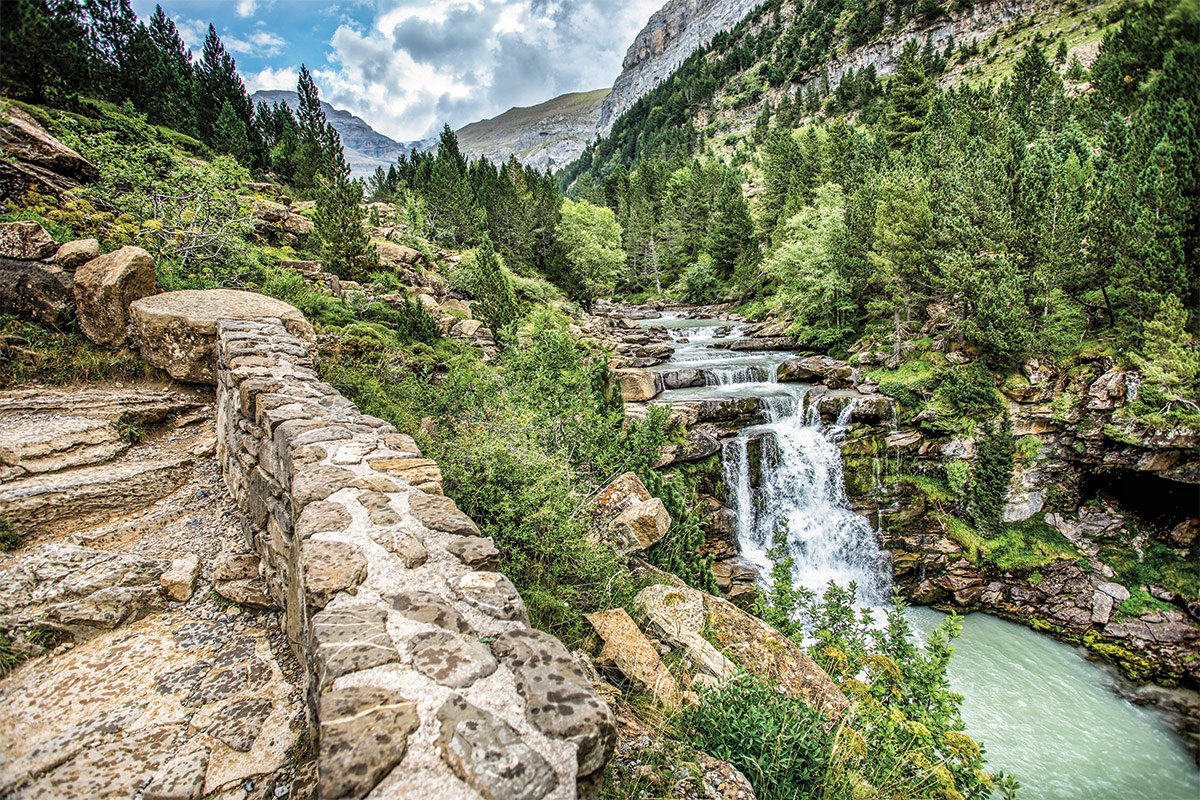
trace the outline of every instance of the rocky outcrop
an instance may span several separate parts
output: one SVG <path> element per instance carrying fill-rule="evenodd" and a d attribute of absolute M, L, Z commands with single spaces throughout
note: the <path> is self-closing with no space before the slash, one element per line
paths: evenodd
<path fill-rule="evenodd" d="M 623 607 L 587 615 L 588 620 L 605 643 L 597 658 L 597 663 L 602 666 L 610 665 L 648 691 L 661 703 L 669 707 L 677 707 L 681 701 L 681 694 L 678 683 L 663 662 L 656 648 L 652 645 Z"/>
<path fill-rule="evenodd" d="M 259 557 L 270 596 L 283 610 L 285 632 L 301 663 L 309 665 L 307 706 L 317 744 L 317 767 L 322 796 L 470 796 L 471 789 L 485 797 L 574 798 L 577 785 L 603 769 L 616 740 L 612 717 L 570 655 L 554 638 L 530 629 L 525 606 L 511 582 L 498 573 L 477 569 L 494 561 L 494 547 L 442 492 L 440 473 L 409 438 L 382 421 L 364 415 L 316 375 L 307 345 L 278 321 L 221 321 L 217 327 L 218 457 L 232 496 L 246 515 L 246 540 Z M 520 776 L 504 765 L 521 765 Z"/>
<path fill-rule="evenodd" d="M 596 130 L 599 135 L 607 135 L 618 118 L 639 99 L 672 73 L 691 53 L 705 45 L 720 31 L 729 30 L 762 0 L 669 0 L 664 6 L 652 15 L 629 48 L 623 62 L 623 70 L 603 104 Z"/>
<path fill-rule="evenodd" d="M 99 170 L 78 153 L 51 136 L 40 124 L 24 111 L 10 105 L 0 112 L 0 152 L 4 157 L 0 159 L 0 197 L 17 197 L 30 190 L 45 194 L 61 194 L 99 177 Z"/>
<path fill-rule="evenodd" d="M 157 291 L 154 261 L 148 252 L 139 247 L 127 246 L 87 262 L 75 270 L 73 291 L 80 330 L 93 342 L 104 347 L 116 347 L 128 341 L 129 309 L 133 302 L 152 295 Z"/>
<path fill-rule="evenodd" d="M 610 92 L 608 88 L 595 91 L 568 93 L 531 107 L 510 109 L 496 117 L 469 124 L 457 131 L 460 148 L 469 157 L 483 157 L 496 164 L 503 164 L 513 155 L 524 165 L 553 172 L 575 160 L 594 138 L 602 104 Z"/>
<path fill-rule="evenodd" d="M 27 221 L 0 223 L 0 258 L 28 261 L 44 259 L 54 254 L 57 248 L 55 241 L 37 222 Z"/>
<path fill-rule="evenodd" d="M 226 289 L 176 291 L 145 297 L 132 303 L 130 307 L 132 337 L 143 358 L 178 380 L 194 383 L 213 383 L 216 368 L 215 347 L 218 324 L 223 320 L 280 319 L 289 332 L 299 337 L 305 347 L 315 345 L 313 328 L 300 311 L 285 302 L 260 294 Z"/>
<path fill-rule="evenodd" d="M 263 240 L 272 243 L 294 245 L 303 244 L 315 228 L 314 223 L 291 205 L 258 198 L 250 200 L 250 210 L 253 215 L 256 234 Z"/>
<path fill-rule="evenodd" d="M 633 472 L 627 472 L 615 479 L 600 492 L 592 503 L 592 512 L 600 523 L 600 537 L 621 554 L 645 549 L 661 539 L 668 532 L 671 522 L 669 514 L 662 500 L 652 496 L 638 477 Z"/>

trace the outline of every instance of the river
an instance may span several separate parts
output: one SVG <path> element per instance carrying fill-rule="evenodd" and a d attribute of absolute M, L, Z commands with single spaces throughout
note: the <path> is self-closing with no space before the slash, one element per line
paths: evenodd
<path fill-rule="evenodd" d="M 1080 650 L 1015 624 L 981 614 L 967 616 L 949 671 L 953 688 L 965 696 L 962 711 L 968 733 L 985 744 L 991 770 L 1003 770 L 1020 780 L 1022 800 L 1200 800 L 1200 773 L 1182 743 L 1155 709 L 1133 705 L 1114 690 L 1119 679 L 1106 668 L 1088 660 Z M 849 406 L 836 422 L 825 424 L 804 406 L 808 385 L 776 383 L 777 366 L 791 354 L 778 352 L 744 353 L 719 348 L 720 344 L 740 336 L 739 326 L 720 320 L 690 320 L 670 315 L 641 323 L 666 327 L 676 341 L 676 353 L 660 370 L 702 369 L 709 385 L 663 392 L 660 402 L 757 396 L 764 398 L 767 419 L 741 431 L 723 449 L 723 474 L 738 521 L 740 557 L 762 570 L 770 564 L 766 550 L 782 537 L 795 561 L 793 581 L 819 591 L 831 580 L 843 584 L 855 580 L 864 606 L 881 606 L 890 591 L 890 563 L 870 522 L 851 511 L 844 486 L 838 437 L 853 417 Z M 932 609 L 913 607 L 909 616 L 917 635 L 924 636 L 945 617 Z"/>

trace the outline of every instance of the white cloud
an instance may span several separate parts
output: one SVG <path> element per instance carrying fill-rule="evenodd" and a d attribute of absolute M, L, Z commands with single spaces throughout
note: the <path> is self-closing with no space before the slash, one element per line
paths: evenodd
<path fill-rule="evenodd" d="M 435 4 L 416 0 L 382 0 L 379 12 L 367 28 L 344 22 L 333 34 L 328 65 L 313 71 L 325 101 L 360 115 L 381 131 L 402 141 L 428 137 L 447 122 L 456 128 L 474 120 L 500 113 L 513 105 L 532 105 L 563 93 L 609 86 L 619 72 L 626 47 L 663 0 L 447 0 Z"/>
<path fill-rule="evenodd" d="M 242 17 L 251 17 L 256 13 L 257 5 L 256 0 L 238 0 L 236 7 L 238 15 Z"/>
<path fill-rule="evenodd" d="M 248 92 L 252 94 L 259 90 L 288 90 L 295 91 L 298 78 L 299 66 L 286 66 L 278 68 L 267 67 L 258 72 L 244 75 L 243 79 Z"/>

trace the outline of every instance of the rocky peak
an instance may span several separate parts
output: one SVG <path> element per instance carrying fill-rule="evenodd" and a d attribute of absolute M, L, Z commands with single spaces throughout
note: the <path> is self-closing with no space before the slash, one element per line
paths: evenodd
<path fill-rule="evenodd" d="M 664 6 L 652 15 L 629 48 L 623 62 L 623 70 L 614 85 L 612 93 L 605 100 L 597 127 L 597 134 L 607 135 L 618 118 L 635 102 L 673 72 L 692 52 L 709 42 L 718 32 L 731 29 L 762 0 L 669 0 Z"/>

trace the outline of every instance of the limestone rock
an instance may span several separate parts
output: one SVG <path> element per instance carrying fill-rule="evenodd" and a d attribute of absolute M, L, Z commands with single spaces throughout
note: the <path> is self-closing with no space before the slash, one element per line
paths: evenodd
<path fill-rule="evenodd" d="M 397 661 L 401 658 L 386 628 L 386 610 L 374 605 L 361 605 L 352 607 L 328 608 L 315 615 L 312 620 L 313 636 L 316 644 L 315 665 L 319 686 L 326 687 L 342 675 Z"/>
<path fill-rule="evenodd" d="M 28 628 L 45 622 L 81 636 L 100 629 L 111 629 L 139 618 L 160 604 L 158 590 L 159 578 L 166 565 L 161 560 L 64 544 L 50 544 L 23 551 L 23 557 L 7 569 L 0 571 L 0 623 L 7 629 Z"/>
<path fill-rule="evenodd" d="M 22 110 L 10 105 L 5 110 L 0 122 L 0 150 L 6 158 L 0 159 L 0 196 L 17 197 L 31 187 L 44 194 L 60 194 L 99 177 L 99 171 L 88 161 L 53 137 L 32 117 Z"/>
<path fill-rule="evenodd" d="M 723 680 L 737 674 L 737 667 L 720 653 L 703 635 L 706 622 L 706 614 L 701 593 L 686 587 L 656 584 L 645 588 L 637 596 L 635 600 L 645 611 L 656 636 L 669 644 L 684 649 L 696 667 L 715 678 Z"/>
<path fill-rule="evenodd" d="M 0 415 L 0 480 L 10 480 L 23 475 L 54 472 L 106 462 L 124 452 L 129 446 L 109 420 L 80 416 L 66 416 L 58 414 L 46 414 L 28 418 L 16 415 Z"/>
<path fill-rule="evenodd" d="M 153 258 L 143 248 L 128 246 L 91 260 L 77 269 L 74 275 L 74 294 L 80 328 L 89 339 L 103 347 L 117 347 L 128 339 L 129 307 L 134 301 L 154 294 L 157 290 Z"/>
<path fill-rule="evenodd" d="M 32 475 L 0 485 L 0 514 L 5 514 L 19 531 L 31 534 L 46 534 L 102 520 L 140 508 L 171 493 L 184 481 L 191 471 L 190 459 L 176 459 L 103 464 L 58 472 Z"/>
<path fill-rule="evenodd" d="M 356 589 L 366 578 L 368 570 L 367 559 L 352 545 L 344 542 L 308 540 L 302 545 L 301 558 L 307 602 L 311 608 L 318 609 L 324 608 L 337 592 L 347 591 L 354 595 Z"/>
<path fill-rule="evenodd" d="M 70 319 L 74 305 L 72 276 L 59 266 L 36 261 L 22 261 L 0 258 L 0 307 L 9 308 L 21 317 L 53 325 L 64 324 Z"/>
<path fill-rule="evenodd" d="M 619 552 L 625 553 L 646 548 L 663 537 L 669 529 L 671 522 L 670 516 L 661 500 L 653 497 L 634 473 L 630 472 L 621 475 L 604 488 L 592 503 L 593 514 L 605 524 L 601 535 Z"/>
<path fill-rule="evenodd" d="M 391 242 L 376 242 L 375 245 L 381 262 L 385 264 L 422 265 L 426 262 L 424 255 L 419 251 L 409 247 Z"/>
<path fill-rule="evenodd" d="M 854 369 L 847 364 L 827 356 L 812 356 L 804 358 L 790 359 L 779 365 L 777 380 L 781 382 L 793 382 L 797 381 L 822 383 L 832 389 L 850 388 L 854 382 Z"/>
<path fill-rule="evenodd" d="M 493 539 L 485 537 L 456 537 L 447 543 L 447 551 L 471 569 L 489 571 L 499 569 L 499 552 L 496 548 Z"/>
<path fill-rule="evenodd" d="M 437 594 L 421 591 L 410 591 L 395 595 L 392 599 L 392 607 L 406 618 L 416 622 L 434 625 L 439 628 L 464 634 L 472 634 L 473 630 L 451 602 Z"/>
<path fill-rule="evenodd" d="M 492 647 L 493 654 L 514 673 L 517 690 L 526 701 L 526 716 L 533 725 L 547 735 L 572 741 L 577 745 L 578 775 L 588 776 L 605 765 L 615 746 L 616 728 L 610 708 L 596 695 L 588 678 L 559 641 L 546 633 L 528 628 L 509 631 L 497 637 Z"/>
<path fill-rule="evenodd" d="M 444 686 L 452 688 L 464 688 L 493 673 L 497 667 L 496 660 L 488 649 L 477 641 L 448 630 L 423 632 L 412 637 L 407 643 L 411 654 L 413 667 L 427 677 Z"/>
<path fill-rule="evenodd" d="M 77 268 L 101 255 L 101 249 L 99 241 L 93 238 L 68 241 L 58 247 L 55 257 L 55 264 L 72 274 Z"/>
<path fill-rule="evenodd" d="M 426 526 L 435 530 L 460 536 L 479 536 L 480 532 L 475 523 L 457 507 L 453 500 L 442 495 L 414 494 L 409 497 L 409 511 Z"/>
<path fill-rule="evenodd" d="M 142 793 L 143 800 L 198 800 L 203 794 L 203 788 L 211 751 L 206 747 L 197 747 L 180 755 L 160 767 Z"/>
<path fill-rule="evenodd" d="M 439 466 L 432 460 L 415 457 L 393 458 L 373 459 L 368 462 L 372 469 L 391 475 L 396 476 L 413 486 L 427 493 L 439 495 L 443 493 L 442 486 L 442 477 Z"/>
<path fill-rule="evenodd" d="M 663 662 L 657 650 L 644 636 L 627 612 L 622 608 L 609 610 L 586 615 L 588 620 L 597 631 L 604 643 L 598 659 L 600 663 L 612 664 L 629 679 L 645 687 L 661 702 L 670 707 L 677 707 L 682 699 L 678 684 Z"/>
<path fill-rule="evenodd" d="M 317 759 L 321 800 L 348 800 L 366 797 L 403 758 L 408 746 L 408 737 L 417 729 L 419 722 L 416 704 L 387 690 L 371 687 L 351 687 L 327 693 L 320 700 L 319 754 Z"/>
<path fill-rule="evenodd" d="M 543 757 L 527 745 L 507 723 L 490 713 L 470 704 L 460 696 L 454 696 L 442 705 L 437 714 L 440 728 L 437 744 L 444 760 L 456 775 L 487 800 L 541 800 L 558 786 L 557 776 Z"/>
<path fill-rule="evenodd" d="M 219 709 L 216 715 L 216 721 L 207 728 L 207 733 L 235 750 L 242 752 L 250 752 L 272 709 L 272 701 L 266 698 L 251 698 L 230 701 Z"/>
<path fill-rule="evenodd" d="M 645 369 L 620 369 L 615 372 L 620 382 L 622 397 L 626 402 L 639 402 L 651 400 L 659 394 L 662 390 L 661 382 L 657 374 Z"/>
<path fill-rule="evenodd" d="M 260 560 L 256 554 L 227 551 L 219 556 L 213 565 L 213 588 L 221 596 L 240 605 L 256 608 L 271 608 L 275 604 L 266 592 L 264 579 L 261 574 Z"/>
<path fill-rule="evenodd" d="M 849 706 L 849 702 L 833 681 L 804 650 L 760 619 L 744 611 L 724 599 L 701 593 L 713 635 L 723 650 L 743 668 L 774 681 L 784 693 L 804 700 L 816 709 L 837 718 Z"/>
<path fill-rule="evenodd" d="M 468 572 L 461 577 L 456 585 L 456 590 L 460 597 L 485 614 L 496 619 L 516 621 L 528 623 L 528 613 L 518 592 L 509 579 L 500 573 L 492 572 Z"/>
<path fill-rule="evenodd" d="M 199 557 L 195 554 L 187 554 L 172 561 L 170 567 L 160 576 L 160 584 L 169 598 L 175 601 L 182 602 L 187 600 L 192 596 L 199 569 Z"/>
<path fill-rule="evenodd" d="M 312 327 L 299 310 L 284 302 L 255 293 L 224 289 L 188 290 L 158 294 L 135 301 L 130 307 L 133 338 L 144 358 L 178 380 L 199 383 L 212 383 L 215 376 L 215 337 L 218 322 L 222 320 L 254 320 L 266 318 L 279 318 L 289 332 L 315 348 L 315 337 Z"/>
<path fill-rule="evenodd" d="M 0 222 L 0 258 L 19 260 L 40 260 L 48 257 L 56 252 L 57 246 L 54 240 L 39 223 L 32 221 Z"/>

